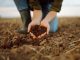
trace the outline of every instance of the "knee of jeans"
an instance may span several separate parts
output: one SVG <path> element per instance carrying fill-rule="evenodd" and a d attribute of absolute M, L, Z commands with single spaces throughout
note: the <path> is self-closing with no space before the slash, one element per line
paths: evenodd
<path fill-rule="evenodd" d="M 56 17 L 55 16 L 54 21 L 53 19 L 50 23 L 50 32 L 56 32 L 58 29 L 58 18 Z"/>

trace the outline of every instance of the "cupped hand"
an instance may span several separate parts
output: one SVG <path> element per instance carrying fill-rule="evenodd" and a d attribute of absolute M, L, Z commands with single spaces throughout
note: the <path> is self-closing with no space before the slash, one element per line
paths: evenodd
<path fill-rule="evenodd" d="M 39 36 L 37 37 L 40 38 L 46 35 L 47 34 L 49 34 L 50 28 L 49 22 L 45 20 L 41 21 L 41 24 L 40 25 L 45 27 L 46 29 L 47 27 L 47 31 Z"/>
<path fill-rule="evenodd" d="M 31 32 L 30 31 L 32 27 L 32 26 L 36 25 L 40 25 L 40 21 L 37 21 L 33 20 L 29 23 L 28 28 L 28 32 L 30 32 L 30 35 L 34 38 L 32 39 L 38 38 Z"/>

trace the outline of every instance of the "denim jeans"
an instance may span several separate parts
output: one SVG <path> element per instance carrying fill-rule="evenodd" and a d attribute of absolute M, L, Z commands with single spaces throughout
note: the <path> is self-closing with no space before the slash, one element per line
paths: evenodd
<path fill-rule="evenodd" d="M 56 32 L 58 29 L 58 17 L 55 17 L 50 23 L 50 32 Z"/>
<path fill-rule="evenodd" d="M 18 10 L 28 9 L 29 8 L 28 1 L 26 0 L 14 0 L 14 1 L 16 5 Z"/>
<path fill-rule="evenodd" d="M 14 1 L 16 5 L 18 10 L 22 10 L 27 9 L 28 10 L 29 9 L 30 11 L 30 7 L 28 1 L 29 0 L 14 0 Z M 50 32 L 56 32 L 58 29 L 58 17 L 56 15 L 55 18 L 49 23 L 50 25 Z M 50 3 L 45 3 L 47 4 L 40 3 L 41 7 L 42 7 L 43 17 L 42 19 L 47 15 L 51 6 Z"/>

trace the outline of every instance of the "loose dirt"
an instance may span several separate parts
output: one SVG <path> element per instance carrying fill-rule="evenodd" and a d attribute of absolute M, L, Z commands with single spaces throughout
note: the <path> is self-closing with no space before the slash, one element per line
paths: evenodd
<path fill-rule="evenodd" d="M 80 23 L 80 18 L 75 18 L 77 19 L 71 18 L 72 19 L 68 18 L 62 18 L 61 20 L 60 18 L 60 23 L 59 27 L 60 26 L 57 32 L 53 33 L 51 33 L 40 39 L 35 40 L 31 39 L 30 34 L 25 34 L 27 35 L 16 33 L 16 29 L 17 29 L 21 26 L 17 23 L 19 22 L 12 22 L 14 23 L 10 22 L 0 22 L 0 60 L 80 60 L 80 26 L 79 21 Z M 74 19 L 74 23 L 73 21 Z M 62 23 L 63 22 L 65 23 Z"/>

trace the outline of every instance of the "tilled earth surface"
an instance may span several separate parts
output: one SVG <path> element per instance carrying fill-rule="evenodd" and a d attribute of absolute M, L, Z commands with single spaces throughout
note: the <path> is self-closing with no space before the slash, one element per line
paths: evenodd
<path fill-rule="evenodd" d="M 80 24 L 72 24 L 64 25 L 60 27 L 59 28 L 57 32 L 53 33 L 51 33 L 40 39 L 32 40 L 29 34 L 24 34 L 26 35 L 22 34 L 16 33 L 16 29 L 19 28 L 19 24 L 7 22 L 0 22 L 0 60 L 80 60 Z"/>

